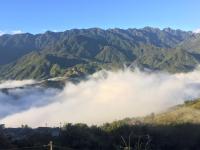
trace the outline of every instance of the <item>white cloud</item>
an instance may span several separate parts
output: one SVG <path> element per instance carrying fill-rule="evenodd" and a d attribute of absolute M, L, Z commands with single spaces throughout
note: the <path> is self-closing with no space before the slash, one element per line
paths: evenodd
<path fill-rule="evenodd" d="M 12 33 L 10 34 L 19 34 L 23 33 L 22 30 L 15 30 L 10 32 Z"/>
<path fill-rule="evenodd" d="M 22 87 L 28 85 L 34 84 L 36 82 L 33 80 L 22 80 L 24 81 L 16 80 L 12 81 L 14 80 L 6 80 L 8 81 L 4 81 L 0 82 L 0 89 L 9 88 L 13 88 Z"/>
<path fill-rule="evenodd" d="M 5 34 L 5 32 L 0 30 L 0 36 L 4 34 Z"/>
<path fill-rule="evenodd" d="M 193 33 L 200 33 L 200 28 L 195 30 L 194 29 Z"/>
<path fill-rule="evenodd" d="M 33 127 L 43 126 L 47 123 L 52 126 L 59 125 L 59 122 L 70 122 L 74 123 L 81 122 L 91 124 L 99 124 L 125 118 L 126 117 L 133 117 L 146 115 L 152 112 L 159 112 L 165 110 L 170 107 L 184 102 L 186 100 L 200 97 L 200 70 L 196 70 L 192 72 L 188 73 L 169 74 L 165 73 L 149 73 L 138 71 L 133 72 L 129 70 L 114 72 L 100 72 L 90 77 L 88 81 L 83 81 L 77 84 L 67 83 L 64 89 L 59 92 L 46 92 L 49 91 L 37 93 L 33 90 L 27 94 L 21 94 L 21 96 L 16 104 L 21 103 L 17 106 L 23 110 L 13 113 L 3 118 L 0 122 L 12 127 L 20 126 L 23 124 L 27 124 Z M 46 104 L 39 107 L 35 105 L 34 101 L 40 104 L 39 98 Z M 12 105 L 8 107 L 2 105 L 4 109 L 12 112 Z M 25 109 L 22 108 L 20 106 L 26 106 L 30 103 L 31 106 Z M 0 94 L 0 102 L 4 99 Z M 9 102 L 8 98 L 5 102 Z M 4 113 L 1 109 L 0 113 Z M 19 93 L 17 90 L 15 93 Z"/>
<path fill-rule="evenodd" d="M 6 34 L 13 34 L 11 35 L 18 34 L 22 34 L 24 32 L 21 30 L 14 30 L 8 31 L 6 30 L 2 31 L 4 30 L 0 30 L 0 36 Z"/>

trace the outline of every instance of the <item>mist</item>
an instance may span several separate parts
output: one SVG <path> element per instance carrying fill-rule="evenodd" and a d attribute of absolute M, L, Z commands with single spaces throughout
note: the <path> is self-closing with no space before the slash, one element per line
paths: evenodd
<path fill-rule="evenodd" d="M 13 88 L 21 87 L 33 84 L 36 82 L 33 80 L 22 80 L 24 81 L 16 80 L 6 80 L 8 81 L 4 81 L 0 82 L 0 89 Z"/>
<path fill-rule="evenodd" d="M 33 107 L 41 107 L 45 105 L 49 104 L 54 100 L 50 97 L 57 95 L 56 94 L 61 91 L 57 90 L 59 89 L 45 88 L 38 86 L 37 86 L 34 84 L 38 82 L 37 81 L 29 80 L 25 80 L 21 81 L 6 81 L 1 84 L 0 85 L 0 119 L 1 119 L 7 116 L 27 110 Z"/>
<path fill-rule="evenodd" d="M 137 70 L 131 71 L 128 69 L 117 71 L 118 72 L 106 71 L 98 72 L 87 78 L 89 79 L 76 84 L 67 81 L 63 90 L 53 89 L 49 89 L 49 88 L 41 90 L 40 87 L 36 87 L 20 89 L 12 89 L 10 93 L 19 95 L 16 101 L 16 98 L 1 92 L 0 95 L 0 116 L 1 118 L 0 123 L 4 123 L 9 127 L 17 127 L 23 124 L 27 124 L 32 127 L 44 126 L 48 123 L 48 126 L 59 126 L 59 122 L 66 123 L 86 123 L 90 125 L 95 124 L 101 124 L 106 122 L 110 122 L 128 117 L 135 117 L 148 115 L 153 112 L 156 113 L 164 111 L 168 108 L 182 103 L 186 100 L 194 99 L 200 97 L 200 70 L 198 69 L 188 73 L 182 73 L 172 74 L 161 72 L 144 72 Z"/>

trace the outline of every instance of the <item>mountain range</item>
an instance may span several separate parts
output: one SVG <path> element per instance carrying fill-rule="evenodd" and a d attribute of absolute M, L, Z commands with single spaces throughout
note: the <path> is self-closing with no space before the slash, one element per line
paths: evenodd
<path fill-rule="evenodd" d="M 104 30 L 99 28 L 79 29 L 73 29 L 62 32 L 54 32 L 48 31 L 42 34 L 33 34 L 27 33 L 11 35 L 7 34 L 0 36 L 0 80 L 15 79 L 35 79 L 39 80 L 62 76 L 67 77 L 81 77 L 95 72 L 102 69 L 117 69 L 126 66 L 136 66 L 141 69 L 162 70 L 174 73 L 175 72 L 185 72 L 193 69 L 200 63 L 200 35 L 189 31 L 176 30 L 169 28 L 162 29 L 149 27 L 146 27 L 141 29 L 121 29 L 117 28 Z"/>

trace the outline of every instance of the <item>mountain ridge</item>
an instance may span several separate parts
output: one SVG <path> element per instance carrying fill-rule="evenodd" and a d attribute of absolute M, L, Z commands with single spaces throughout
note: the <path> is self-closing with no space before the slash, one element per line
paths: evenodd
<path fill-rule="evenodd" d="M 99 28 L 77 29 L 67 30 L 63 32 L 54 32 L 48 31 L 43 34 L 32 34 L 28 33 L 12 35 L 4 35 L 0 36 L 0 79 L 4 80 L 7 79 L 45 79 L 60 76 L 79 77 L 93 73 L 104 68 L 120 68 L 126 65 L 130 65 L 134 63 L 141 68 L 149 68 L 153 70 L 165 70 L 171 72 L 176 72 L 189 71 L 195 68 L 199 64 L 200 60 L 199 52 L 197 54 L 198 49 L 194 51 L 189 47 L 184 46 L 184 43 L 190 42 L 194 38 L 200 39 L 199 34 L 192 33 L 191 31 L 174 30 L 170 28 L 166 28 L 162 30 L 158 28 L 145 27 L 141 29 L 136 29 L 132 28 L 126 29 L 121 29 L 117 28 L 104 30 Z M 197 42 L 190 44 L 198 48 L 198 39 Z"/>

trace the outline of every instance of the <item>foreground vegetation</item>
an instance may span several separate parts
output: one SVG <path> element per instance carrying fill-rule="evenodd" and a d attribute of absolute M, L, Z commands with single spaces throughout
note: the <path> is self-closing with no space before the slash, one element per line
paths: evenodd
<path fill-rule="evenodd" d="M 111 124 L 106 124 L 100 127 L 94 126 L 89 127 L 84 124 L 68 124 L 61 128 L 63 129 L 55 128 L 41 128 L 33 129 L 26 127 L 14 129 L 1 129 L 0 140 L 0 148 L 3 149 L 15 148 L 30 147 L 39 147 L 47 144 L 52 140 L 55 145 L 60 145 L 56 149 L 62 148 L 63 149 L 67 149 L 66 146 L 73 149 L 86 150 L 95 150 L 99 149 L 106 150 L 113 150 L 122 149 L 128 145 L 130 137 L 130 147 L 136 150 L 143 149 L 150 150 L 148 149 L 159 150 L 195 150 L 199 149 L 200 145 L 200 125 L 191 124 L 163 125 L 128 125 L 121 122 L 116 122 Z"/>

